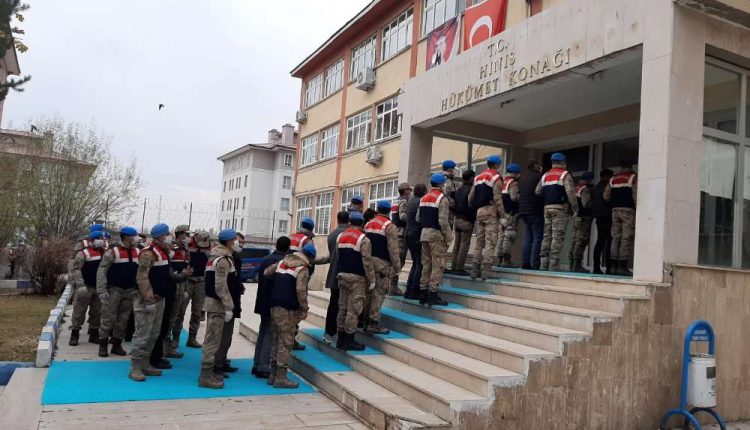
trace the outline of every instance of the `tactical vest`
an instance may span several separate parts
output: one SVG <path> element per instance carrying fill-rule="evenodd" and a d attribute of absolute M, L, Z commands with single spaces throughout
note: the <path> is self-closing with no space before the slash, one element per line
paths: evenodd
<path fill-rule="evenodd" d="M 473 208 L 478 209 L 492 204 L 494 200 L 493 190 L 498 180 L 502 182 L 502 178 L 496 170 L 489 168 L 474 178 L 474 199 L 471 205 Z"/>
<path fill-rule="evenodd" d="M 190 255 L 187 249 L 181 247 L 177 247 L 174 249 L 169 263 L 173 270 L 177 272 L 180 272 L 188 267 L 190 260 Z"/>
<path fill-rule="evenodd" d="M 361 245 L 366 236 L 364 232 L 356 228 L 350 227 L 340 234 L 337 241 L 337 249 L 338 253 L 337 268 L 337 273 L 349 273 L 362 276 L 366 276 L 362 259 L 361 249 Z"/>
<path fill-rule="evenodd" d="M 589 186 L 586 184 L 579 184 L 576 188 L 576 194 L 579 211 L 578 212 L 578 217 L 588 217 L 592 216 L 590 208 L 585 208 L 582 202 L 581 195 L 582 191 Z"/>
<path fill-rule="evenodd" d="M 282 260 L 277 267 L 273 283 L 273 288 L 271 292 L 271 306 L 278 306 L 288 310 L 299 310 L 300 306 L 298 301 L 296 289 L 297 279 L 304 266 L 290 267 Z"/>
<path fill-rule="evenodd" d="M 564 180 L 570 174 L 564 168 L 553 167 L 542 176 L 542 193 L 545 206 L 550 205 L 557 205 L 564 204 L 568 202 L 567 194 L 564 185 Z"/>
<path fill-rule="evenodd" d="M 624 171 L 614 175 L 610 181 L 610 187 L 611 191 L 610 198 L 610 203 L 613 208 L 630 208 L 635 209 L 636 203 L 633 198 L 633 187 L 637 182 L 637 174 L 631 171 Z"/>
<path fill-rule="evenodd" d="M 143 250 L 150 250 L 154 253 L 155 259 L 149 272 L 149 278 L 154 294 L 158 295 L 165 298 L 173 298 L 175 290 L 170 276 L 169 257 L 167 253 L 158 246 L 152 243 Z"/>
<path fill-rule="evenodd" d="M 137 248 L 127 248 L 120 246 L 116 246 L 111 249 L 114 255 L 114 259 L 107 272 L 107 281 L 109 285 L 120 288 L 129 289 L 137 287 L 136 277 L 139 262 L 138 260 L 140 252 Z"/>
<path fill-rule="evenodd" d="M 516 179 L 507 176 L 504 180 L 502 188 L 502 199 L 505 212 L 511 215 L 518 213 L 519 207 L 519 201 L 513 201 L 509 192 L 511 185 L 516 184 Z"/>
<path fill-rule="evenodd" d="M 216 266 L 220 259 L 224 258 L 229 262 L 230 266 L 227 277 L 227 281 L 228 291 L 236 280 L 237 274 L 232 256 L 230 255 L 222 255 L 220 256 L 209 259 L 205 269 L 205 296 L 215 298 L 213 299 L 221 300 L 216 291 Z"/>
<path fill-rule="evenodd" d="M 366 224 L 365 228 L 365 232 L 372 245 L 372 255 L 381 259 L 387 262 L 391 261 L 390 260 L 387 243 L 386 229 L 393 223 L 381 215 L 377 215 L 374 219 Z"/>
<path fill-rule="evenodd" d="M 101 262 L 103 250 L 91 247 L 87 247 L 82 250 L 84 257 L 84 263 L 81 270 L 85 286 L 89 288 L 95 288 L 98 268 Z"/>
<path fill-rule="evenodd" d="M 437 188 L 433 188 L 420 200 L 419 213 L 420 222 L 423 228 L 430 228 L 440 230 L 441 228 L 439 222 L 439 205 L 444 196 L 443 192 Z"/>
<path fill-rule="evenodd" d="M 399 214 L 399 207 L 401 203 L 405 203 L 405 199 L 399 199 L 391 205 L 390 220 L 397 228 L 401 228 L 406 227 L 406 222 L 401 221 Z"/>
<path fill-rule="evenodd" d="M 301 252 L 303 247 L 307 244 L 310 239 L 305 233 L 301 232 L 297 232 L 290 235 L 291 244 L 289 248 L 291 252 Z"/>

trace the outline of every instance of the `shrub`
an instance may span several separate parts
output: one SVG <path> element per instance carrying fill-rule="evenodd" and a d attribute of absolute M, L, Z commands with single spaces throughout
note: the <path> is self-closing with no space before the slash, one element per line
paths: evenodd
<path fill-rule="evenodd" d="M 53 237 L 46 239 L 41 239 L 32 246 L 27 247 L 26 268 L 35 293 L 48 295 L 56 294 L 59 286 L 58 281 L 61 275 L 66 274 L 68 270 L 68 265 L 72 252 L 73 243 L 69 239 L 60 237 Z"/>

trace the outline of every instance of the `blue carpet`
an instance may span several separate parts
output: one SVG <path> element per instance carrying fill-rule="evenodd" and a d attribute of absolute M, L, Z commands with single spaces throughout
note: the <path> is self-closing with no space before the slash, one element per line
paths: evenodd
<path fill-rule="evenodd" d="M 173 368 L 163 371 L 162 377 L 148 377 L 146 382 L 135 382 L 128 378 L 130 360 L 82 361 L 54 361 L 49 369 L 42 395 L 42 405 L 136 401 L 208 398 L 236 396 L 251 396 L 314 393 L 315 389 L 295 375 L 291 378 L 300 383 L 298 389 L 276 389 L 266 383 L 266 379 L 259 379 L 249 375 L 253 363 L 251 359 L 232 359 L 232 365 L 241 369 L 225 381 L 224 389 L 211 389 L 197 387 L 197 380 L 200 370 L 201 349 L 185 348 L 184 341 L 180 350 L 186 355 L 181 359 L 172 359 Z M 187 333 L 181 338 L 186 340 Z"/>
<path fill-rule="evenodd" d="M 485 291 L 469 289 L 460 288 L 441 285 L 440 287 L 440 291 L 444 291 L 447 293 L 451 293 L 451 292 L 464 295 L 472 295 L 476 296 L 487 295 L 491 295 L 492 293 Z"/>
<path fill-rule="evenodd" d="M 585 277 L 600 278 L 604 279 L 608 278 L 625 279 L 632 279 L 632 276 L 627 276 L 608 274 L 578 273 L 580 272 L 549 271 L 543 271 L 514 268 L 506 268 L 494 267 L 493 270 L 497 272 L 503 272 L 523 274 L 541 274 L 562 275 L 578 277 Z"/>
<path fill-rule="evenodd" d="M 393 308 L 383 307 L 381 310 L 381 314 L 388 317 L 408 322 L 415 323 L 427 323 L 425 324 L 434 323 L 440 323 L 437 320 L 416 315 L 394 309 Z"/>
<path fill-rule="evenodd" d="M 312 328 L 310 329 L 304 329 L 303 332 L 313 337 L 322 343 L 325 332 L 324 328 Z M 349 354 L 354 355 L 382 355 L 382 352 L 368 346 L 367 345 L 363 351 L 348 351 Z M 311 365 L 315 368 L 315 363 Z"/>

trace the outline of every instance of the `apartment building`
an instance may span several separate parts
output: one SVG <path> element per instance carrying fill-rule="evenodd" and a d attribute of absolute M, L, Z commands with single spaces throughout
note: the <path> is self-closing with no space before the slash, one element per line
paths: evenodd
<path fill-rule="evenodd" d="M 252 243 L 271 244 L 281 235 L 290 234 L 293 178 L 295 173 L 296 143 L 297 136 L 293 125 L 285 124 L 280 132 L 275 129 L 268 131 L 268 142 L 247 144 L 217 158 L 223 163 L 223 171 L 219 223 L 219 228 L 233 228 L 245 234 Z"/>

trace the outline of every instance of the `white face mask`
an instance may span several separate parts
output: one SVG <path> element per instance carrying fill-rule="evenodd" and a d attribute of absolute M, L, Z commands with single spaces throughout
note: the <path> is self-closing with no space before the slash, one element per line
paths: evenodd
<path fill-rule="evenodd" d="M 93 242 L 93 247 L 96 248 L 103 248 L 104 246 L 104 240 L 102 239 L 95 239 Z"/>
<path fill-rule="evenodd" d="M 171 236 L 167 236 L 161 241 L 164 243 L 168 245 L 171 245 L 173 242 L 173 237 Z"/>

